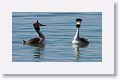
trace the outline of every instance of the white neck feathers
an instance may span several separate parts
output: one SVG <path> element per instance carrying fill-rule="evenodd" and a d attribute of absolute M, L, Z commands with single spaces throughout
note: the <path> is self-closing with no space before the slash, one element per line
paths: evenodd
<path fill-rule="evenodd" d="M 78 42 L 80 38 L 79 33 L 79 28 L 77 28 L 76 35 L 75 33 L 74 40 L 78 40 Z"/>

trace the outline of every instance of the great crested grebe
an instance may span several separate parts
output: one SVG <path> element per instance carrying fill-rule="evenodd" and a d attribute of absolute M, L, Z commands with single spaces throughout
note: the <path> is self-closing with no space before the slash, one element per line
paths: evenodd
<path fill-rule="evenodd" d="M 41 24 L 38 22 L 38 19 L 36 23 L 33 23 L 34 28 L 38 34 L 39 37 L 35 37 L 35 38 L 28 40 L 27 41 L 23 40 L 23 44 L 40 44 L 45 42 L 45 37 L 40 31 L 40 26 L 46 26 Z"/>
<path fill-rule="evenodd" d="M 84 38 L 80 38 L 79 33 L 79 28 L 81 27 L 81 23 L 82 19 L 81 18 L 77 18 L 76 21 L 76 26 L 77 30 L 73 40 L 72 43 L 74 45 L 79 45 L 79 47 L 84 47 L 88 45 L 89 44 L 88 40 Z"/>

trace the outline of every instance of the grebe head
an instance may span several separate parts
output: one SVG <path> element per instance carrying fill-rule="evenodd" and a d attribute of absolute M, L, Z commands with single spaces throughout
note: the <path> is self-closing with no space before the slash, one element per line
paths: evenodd
<path fill-rule="evenodd" d="M 37 19 L 36 23 L 33 23 L 34 28 L 36 31 L 40 30 L 40 24 Z"/>
<path fill-rule="evenodd" d="M 40 26 L 47 26 L 40 23 L 39 22 L 37 19 L 36 23 L 33 23 L 34 28 L 37 32 L 38 31 L 40 30 Z"/>
<path fill-rule="evenodd" d="M 76 21 L 76 27 L 79 28 L 80 28 L 82 19 L 81 18 L 77 18 Z"/>

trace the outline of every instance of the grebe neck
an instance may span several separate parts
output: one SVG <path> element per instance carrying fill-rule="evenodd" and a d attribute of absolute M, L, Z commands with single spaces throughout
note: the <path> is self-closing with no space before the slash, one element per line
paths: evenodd
<path fill-rule="evenodd" d="M 79 28 L 78 27 L 76 33 L 74 37 L 75 40 L 79 40 L 80 38 L 79 32 Z"/>
<path fill-rule="evenodd" d="M 39 38 L 45 38 L 45 37 L 40 31 L 39 29 L 37 32 L 39 36 Z"/>

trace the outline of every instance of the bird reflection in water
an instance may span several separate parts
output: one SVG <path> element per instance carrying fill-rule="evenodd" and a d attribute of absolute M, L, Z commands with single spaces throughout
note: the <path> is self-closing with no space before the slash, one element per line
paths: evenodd
<path fill-rule="evenodd" d="M 80 52 L 79 47 L 80 49 L 79 45 L 72 45 L 72 46 L 75 50 L 74 49 L 74 53 L 76 57 L 75 62 L 79 62 L 80 56 Z"/>
<path fill-rule="evenodd" d="M 45 45 L 46 44 L 35 44 L 31 46 L 35 47 L 34 48 L 34 52 L 33 57 L 34 62 L 40 62 L 40 59 L 42 55 L 42 51 L 44 51 Z"/>
<path fill-rule="evenodd" d="M 84 48 L 89 46 L 85 46 L 77 45 L 73 44 L 72 46 L 75 50 L 74 51 L 75 57 L 76 55 L 75 62 L 80 62 L 80 48 Z"/>
<path fill-rule="evenodd" d="M 45 45 L 46 44 L 26 44 L 29 46 L 34 48 L 33 54 L 34 52 L 33 57 L 33 61 L 36 62 L 40 62 L 40 59 L 42 55 L 42 51 L 44 51 Z"/>

